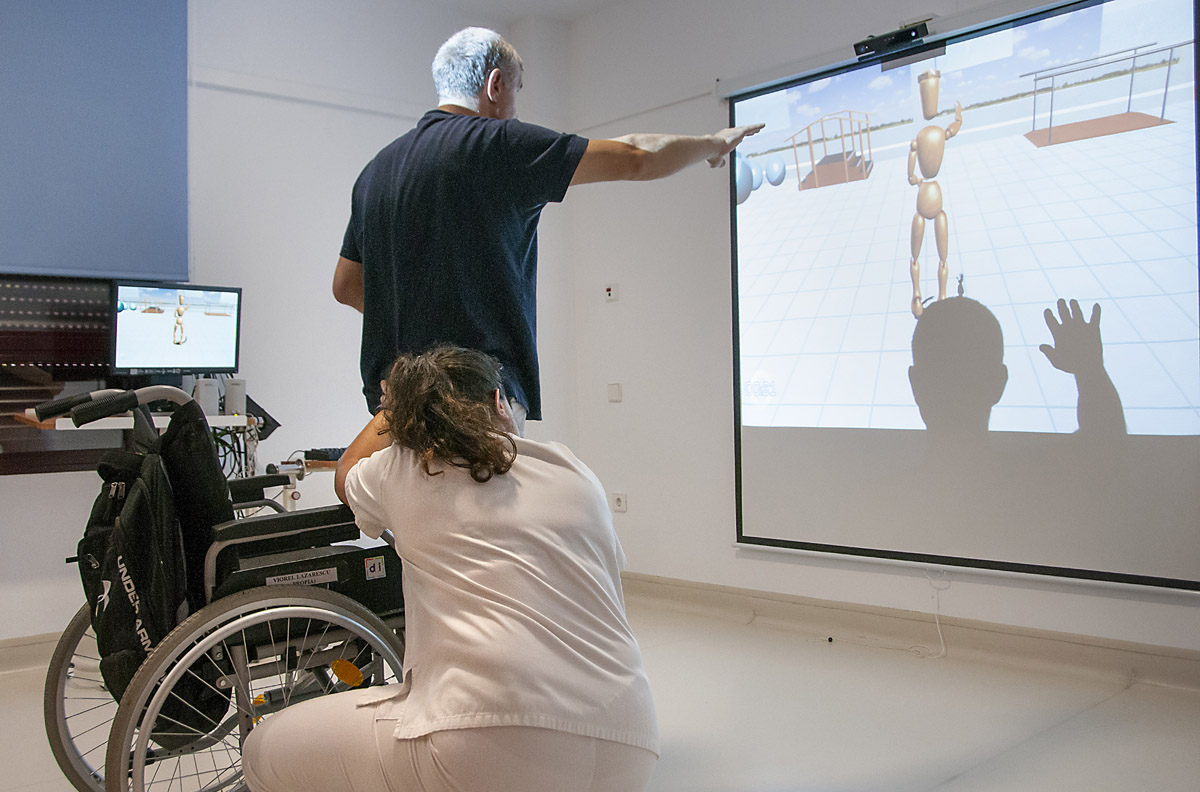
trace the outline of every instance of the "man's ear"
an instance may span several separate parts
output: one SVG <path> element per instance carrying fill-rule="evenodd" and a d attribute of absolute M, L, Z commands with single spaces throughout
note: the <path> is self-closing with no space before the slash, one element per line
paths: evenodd
<path fill-rule="evenodd" d="M 487 99 L 494 103 L 498 102 L 500 94 L 505 88 L 503 74 L 501 68 L 494 68 L 486 77 L 484 88 L 484 92 Z"/>
<path fill-rule="evenodd" d="M 495 410 L 498 415 L 504 415 L 510 411 L 509 405 L 502 395 L 500 388 L 496 388 L 493 393 Z"/>

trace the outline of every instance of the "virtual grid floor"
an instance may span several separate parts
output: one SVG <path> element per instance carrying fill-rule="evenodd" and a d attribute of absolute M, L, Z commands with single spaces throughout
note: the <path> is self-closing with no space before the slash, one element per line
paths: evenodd
<path fill-rule="evenodd" d="M 983 303 L 996 315 L 1004 333 L 1009 382 L 991 417 L 991 429 L 1070 432 L 1077 428 L 1074 378 L 1053 368 L 1037 347 L 1052 340 L 1042 313 L 1060 298 L 1079 300 L 1086 316 L 1100 302 L 1105 364 L 1120 394 L 1131 434 L 1200 434 L 1200 365 L 1198 353 L 1196 169 L 1194 103 L 1167 106 L 1168 125 L 1041 148 L 1033 146 L 1013 124 L 1002 136 L 984 128 L 973 141 L 969 112 L 959 137 L 949 140 L 938 180 L 949 220 L 948 295 L 954 296 L 960 276 L 964 294 Z M 821 427 L 924 428 L 907 382 L 914 318 L 911 313 L 910 234 L 917 189 L 908 184 L 906 151 L 876 152 L 875 168 L 868 180 L 798 192 L 792 165 L 782 186 L 761 185 L 738 210 L 740 346 L 744 424 Z M 937 254 L 932 222 L 928 222 L 920 256 L 922 296 L 937 297 Z"/>

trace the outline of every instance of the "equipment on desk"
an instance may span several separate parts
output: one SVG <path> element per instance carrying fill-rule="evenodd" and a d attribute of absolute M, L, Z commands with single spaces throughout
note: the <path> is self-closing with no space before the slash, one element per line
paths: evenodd
<path fill-rule="evenodd" d="M 248 394 L 245 398 L 246 402 L 246 413 L 256 418 L 258 422 L 258 431 L 257 436 L 260 441 L 265 439 L 271 435 L 281 424 L 255 401 Z"/>
<path fill-rule="evenodd" d="M 309 449 L 302 452 L 306 460 L 311 461 L 327 461 L 331 462 L 339 460 L 342 455 L 345 451 L 345 447 L 326 447 Z"/>
<path fill-rule="evenodd" d="M 236 378 L 227 378 L 225 382 L 225 390 L 222 408 L 223 415 L 239 415 L 246 414 L 246 383 L 244 379 Z"/>
<path fill-rule="evenodd" d="M 219 406 L 220 397 L 217 380 L 212 379 L 197 379 L 194 386 L 193 397 L 200 406 L 205 415 L 216 415 L 220 413 Z"/>

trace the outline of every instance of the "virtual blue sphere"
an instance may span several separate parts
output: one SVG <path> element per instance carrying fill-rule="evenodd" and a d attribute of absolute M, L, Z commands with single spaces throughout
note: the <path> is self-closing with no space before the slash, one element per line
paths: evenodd
<path fill-rule="evenodd" d="M 764 174 L 761 165 L 756 162 L 751 165 L 753 182 L 752 180 L 752 189 L 757 190 L 762 184 Z"/>
<path fill-rule="evenodd" d="M 735 182 L 737 203 L 741 204 L 748 198 L 753 189 L 753 173 L 751 168 L 744 158 L 740 156 L 735 156 Z"/>
<path fill-rule="evenodd" d="M 784 180 L 786 173 L 786 167 L 781 156 L 776 155 L 771 157 L 766 164 L 766 180 L 773 186 L 779 186 Z"/>

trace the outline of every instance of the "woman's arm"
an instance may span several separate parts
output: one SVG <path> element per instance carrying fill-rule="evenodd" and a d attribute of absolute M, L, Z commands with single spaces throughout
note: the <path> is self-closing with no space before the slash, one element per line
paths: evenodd
<path fill-rule="evenodd" d="M 392 439 L 387 430 L 387 425 L 384 413 L 380 410 L 350 444 L 340 458 L 335 472 L 334 487 L 335 492 L 340 501 L 348 505 L 345 490 L 345 478 L 357 462 L 391 445 Z"/>

